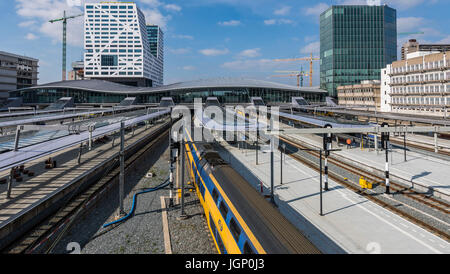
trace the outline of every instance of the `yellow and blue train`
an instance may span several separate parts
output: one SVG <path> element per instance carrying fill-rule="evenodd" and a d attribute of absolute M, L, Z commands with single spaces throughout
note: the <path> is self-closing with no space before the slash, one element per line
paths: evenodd
<path fill-rule="evenodd" d="M 188 133 L 185 139 L 186 155 L 191 177 L 194 184 L 205 213 L 208 226 L 217 250 L 222 254 L 287 254 L 291 253 L 302 254 L 312 254 L 321 252 L 303 235 L 271 204 L 239 174 L 213 150 L 213 146 L 207 143 L 199 144 L 192 141 L 191 137 Z"/>

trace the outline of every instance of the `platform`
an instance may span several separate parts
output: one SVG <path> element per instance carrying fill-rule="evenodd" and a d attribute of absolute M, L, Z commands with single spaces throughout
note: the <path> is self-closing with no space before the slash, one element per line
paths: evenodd
<path fill-rule="evenodd" d="M 283 169 L 284 184 L 280 186 L 280 152 L 274 154 L 275 166 L 275 200 L 281 212 L 296 226 L 324 253 L 450 253 L 450 243 L 412 223 L 332 181 L 329 182 L 330 191 L 323 193 L 323 208 L 324 216 L 319 216 L 319 178 L 318 173 L 300 164 L 292 158 L 287 157 Z M 234 168 L 244 176 L 256 189 L 260 189 L 259 183 L 264 182 L 265 194 L 269 194 L 270 186 L 270 153 L 259 153 L 259 165 L 255 166 L 255 150 L 246 151 L 227 145 L 220 152 L 223 158 L 231 163 Z"/>
<path fill-rule="evenodd" d="M 16 230 L 25 229 L 25 224 L 34 219 L 40 212 L 44 211 L 60 202 L 62 197 L 78 187 L 74 184 L 81 178 L 95 172 L 106 163 L 110 162 L 112 157 L 118 154 L 120 143 L 117 139 L 114 148 L 111 148 L 111 141 L 104 144 L 100 144 L 93 147 L 91 151 L 84 150 L 80 164 L 77 163 L 78 146 L 66 148 L 64 153 L 60 152 L 56 159 L 58 164 L 56 168 L 46 170 L 42 167 L 46 158 L 36 159 L 31 163 L 26 164 L 26 169 L 33 171 L 36 175 L 30 178 L 26 177 L 23 182 L 18 183 L 14 181 L 11 193 L 11 199 L 6 199 L 6 185 L 1 186 L 0 201 L 0 239 L 12 232 L 16 233 Z M 126 134 L 126 147 L 142 138 L 156 128 L 150 128 L 142 127 Z M 47 155 L 47 157 L 55 155 Z M 2 172 L 4 176 L 6 172 Z"/>
<path fill-rule="evenodd" d="M 450 196 L 450 170 L 450 162 L 445 160 L 422 154 L 410 151 L 407 151 L 407 162 L 404 161 L 404 150 L 400 148 L 394 149 L 393 153 L 389 153 L 390 169 L 390 175 L 399 177 L 408 182 L 415 183 L 426 186 Z M 355 147 L 347 149 L 346 145 L 339 147 L 342 151 L 333 152 L 332 155 L 339 155 L 359 164 L 373 167 L 384 172 L 385 166 L 385 151 L 376 152 L 373 148 L 365 148 L 362 151 L 360 147 Z M 300 140 L 305 143 L 313 145 L 317 147 L 322 147 L 322 138 L 317 135 L 288 135 L 294 138 Z M 337 148 L 335 141 L 332 148 Z M 412 137 L 413 138 L 422 138 L 422 136 Z"/>

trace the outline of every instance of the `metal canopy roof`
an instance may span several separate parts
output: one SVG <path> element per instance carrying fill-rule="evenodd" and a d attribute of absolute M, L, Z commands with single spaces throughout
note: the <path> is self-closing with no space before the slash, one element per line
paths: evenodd
<path fill-rule="evenodd" d="M 21 91 L 32 90 L 40 88 L 68 88 L 91 91 L 108 93 L 131 94 L 144 94 L 180 90 L 210 88 L 261 88 L 296 91 L 315 93 L 326 93 L 326 91 L 318 88 L 304 87 L 299 87 L 260 80 L 240 78 L 214 78 L 210 79 L 202 79 L 193 81 L 176 83 L 159 87 L 152 87 L 148 88 L 142 87 L 136 87 L 128 86 L 103 80 L 80 80 L 57 82 L 45 84 L 23 89 L 20 89 Z"/>

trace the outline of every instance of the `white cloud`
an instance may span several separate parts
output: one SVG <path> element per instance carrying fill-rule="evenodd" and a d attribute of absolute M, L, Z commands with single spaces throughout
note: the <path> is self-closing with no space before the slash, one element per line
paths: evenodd
<path fill-rule="evenodd" d="M 292 20 L 288 19 L 267 19 L 269 20 L 264 20 L 264 24 L 267 25 L 276 25 L 289 24 L 293 25 L 296 23 Z"/>
<path fill-rule="evenodd" d="M 193 36 L 189 35 L 173 35 L 172 38 L 181 39 L 193 40 L 194 38 Z"/>
<path fill-rule="evenodd" d="M 325 3 L 319 3 L 314 6 L 310 7 L 304 9 L 304 13 L 307 15 L 318 16 L 323 12 L 329 8 L 329 5 Z"/>
<path fill-rule="evenodd" d="M 290 12 L 291 8 L 292 7 L 286 6 L 283 7 L 274 11 L 274 14 L 277 15 L 286 15 Z"/>
<path fill-rule="evenodd" d="M 400 32 L 408 32 L 417 30 L 419 27 L 424 25 L 425 19 L 421 17 L 405 17 L 403 18 L 398 18 L 397 21 L 397 31 Z"/>
<path fill-rule="evenodd" d="M 44 37 L 48 37 L 54 43 L 62 40 L 62 22 L 49 23 L 48 21 L 52 19 L 61 18 L 65 9 L 67 15 L 78 15 L 83 13 L 84 7 L 79 5 L 85 3 L 97 3 L 101 0 L 83 0 L 79 1 L 75 0 L 15 0 L 15 7 L 17 15 L 25 19 L 17 25 L 21 27 L 33 27 L 32 30 L 40 33 Z M 165 16 L 156 8 L 162 5 L 161 1 L 153 0 L 139 0 L 140 5 L 146 17 L 148 23 L 160 25 L 163 29 L 167 29 L 168 22 L 172 16 Z M 84 28 L 83 27 L 83 17 L 78 17 L 74 19 L 70 19 L 67 29 L 67 41 L 69 45 L 83 47 Z"/>
<path fill-rule="evenodd" d="M 182 9 L 179 5 L 173 4 L 168 4 L 163 7 L 166 9 L 166 10 L 178 12 L 182 10 Z"/>
<path fill-rule="evenodd" d="M 227 49 L 219 50 L 221 49 L 204 49 L 199 51 L 200 53 L 206 56 L 212 56 L 225 55 L 229 53 L 229 50 Z"/>
<path fill-rule="evenodd" d="M 51 1 L 47 0 L 36 0 L 32 1 L 26 0 L 15 0 L 16 3 L 15 8 L 18 15 L 26 19 L 26 21 L 20 22 L 18 26 L 25 27 L 33 26 L 33 30 L 38 32 L 51 39 L 52 42 L 55 43 L 62 40 L 62 22 L 49 23 L 48 21 L 52 19 L 61 18 L 65 9 L 68 16 L 69 15 L 78 15 L 83 13 L 82 8 L 73 4 L 73 1 L 59 0 L 55 0 Z M 68 30 L 67 41 L 69 45 L 83 47 L 83 41 L 84 32 L 83 27 L 83 17 L 76 17 L 78 18 L 70 19 L 67 30 Z"/>
<path fill-rule="evenodd" d="M 438 2 L 438 0 L 426 0 L 428 1 L 422 0 L 380 0 L 381 4 L 388 4 L 388 5 L 397 9 L 404 10 L 417 6 L 424 3 L 430 4 L 434 4 Z M 365 0 L 340 0 L 338 4 L 343 5 L 364 5 L 368 2 Z"/>
<path fill-rule="evenodd" d="M 194 66 L 185 66 L 184 65 L 183 70 L 190 71 L 194 70 L 197 68 Z"/>
<path fill-rule="evenodd" d="M 158 0 L 140 0 L 140 2 L 146 5 L 153 7 L 158 7 L 162 5 L 162 3 Z"/>
<path fill-rule="evenodd" d="M 220 22 L 218 24 L 222 26 L 237 26 L 241 25 L 241 22 L 237 20 L 232 20 L 228 21 Z"/>
<path fill-rule="evenodd" d="M 255 49 L 250 49 L 244 50 L 238 54 L 238 57 L 247 58 L 253 58 L 257 57 L 261 55 L 260 50 L 260 48 L 253 48 Z"/>
<path fill-rule="evenodd" d="M 146 23 L 157 25 L 163 29 L 163 30 L 167 30 L 167 26 L 169 19 L 170 21 L 172 17 L 170 15 L 166 16 L 165 16 L 157 9 L 145 9 L 141 11 L 144 13 L 146 19 Z"/>
<path fill-rule="evenodd" d="M 440 44 L 450 44 L 450 35 L 447 35 L 446 37 L 436 43 Z"/>
<path fill-rule="evenodd" d="M 169 49 L 169 52 L 173 54 L 186 54 L 192 51 L 190 50 L 192 49 L 186 48 L 179 48 L 177 49 Z"/>
<path fill-rule="evenodd" d="M 37 23 L 36 21 L 32 20 L 28 21 L 25 21 L 18 24 L 20 27 L 29 27 Z"/>
<path fill-rule="evenodd" d="M 251 59 L 249 60 L 239 60 L 228 62 L 225 63 L 221 65 L 221 67 L 232 70 L 236 70 L 241 71 L 245 70 L 258 71 L 271 71 L 276 68 L 278 68 L 286 64 L 284 64 L 278 63 L 272 60 L 268 59 Z"/>
<path fill-rule="evenodd" d="M 268 20 L 264 20 L 264 24 L 267 25 L 272 25 L 276 24 L 276 20 L 274 19 L 270 19 Z"/>
<path fill-rule="evenodd" d="M 28 40 L 35 40 L 39 38 L 39 37 L 33 34 L 34 33 L 29 33 L 24 37 Z"/>
<path fill-rule="evenodd" d="M 301 49 L 300 50 L 301 53 L 304 54 L 312 54 L 310 53 L 316 54 L 320 52 L 320 42 L 316 41 L 318 42 L 314 42 L 310 43 Z"/>

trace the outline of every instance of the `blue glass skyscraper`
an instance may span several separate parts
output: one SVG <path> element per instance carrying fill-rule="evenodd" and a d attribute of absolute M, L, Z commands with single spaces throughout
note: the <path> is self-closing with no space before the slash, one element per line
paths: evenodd
<path fill-rule="evenodd" d="M 320 56 L 321 60 L 320 79 L 320 84 L 321 88 L 327 90 L 330 96 L 337 97 L 336 87 L 343 85 L 348 85 L 357 84 L 364 80 L 380 80 L 380 70 L 389 64 L 397 60 L 397 41 L 396 10 L 385 5 L 380 6 L 348 5 L 341 6 L 332 6 L 320 15 Z"/>

